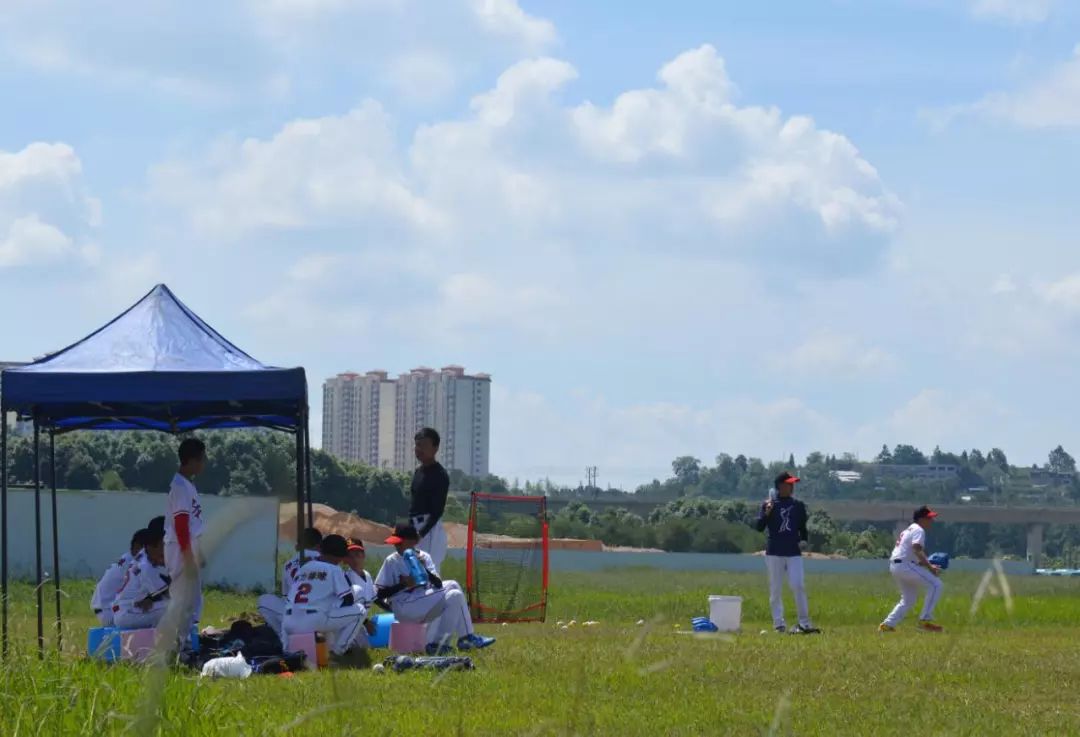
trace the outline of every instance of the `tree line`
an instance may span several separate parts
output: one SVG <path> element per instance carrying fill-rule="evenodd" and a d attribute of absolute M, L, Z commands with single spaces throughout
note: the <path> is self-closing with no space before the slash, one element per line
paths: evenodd
<path fill-rule="evenodd" d="M 451 469 L 451 490 L 545 495 L 574 501 L 550 519 L 553 536 L 603 540 L 608 545 L 694 552 L 753 552 L 762 548 L 762 535 L 750 527 L 760 504 L 778 473 L 792 469 L 804 479 L 798 493 L 811 505 L 810 540 L 813 551 L 859 557 L 883 557 L 893 545 L 891 526 L 840 524 L 812 506 L 815 499 L 864 498 L 929 502 L 954 501 L 973 487 L 986 487 L 983 496 L 998 494 L 998 501 L 1015 501 L 1037 470 L 1059 474 L 1043 493 L 1062 504 L 1079 499 L 1075 461 L 1062 447 L 1054 448 L 1041 470 L 1011 466 L 1001 449 L 947 453 L 936 448 L 928 455 L 908 444 L 883 449 L 871 464 L 850 457 L 811 453 L 801 465 L 792 458 L 767 464 L 757 458 L 720 453 L 711 467 L 688 455 L 673 460 L 671 477 L 639 486 L 635 494 L 666 502 L 645 517 L 623 508 L 595 511 L 588 508 L 589 500 L 628 498 L 626 490 L 559 486 L 547 480 L 520 484 L 492 475 L 476 479 Z M 56 443 L 57 483 L 61 488 L 166 491 L 177 466 L 175 437 L 149 432 L 82 432 L 58 436 Z M 273 496 L 286 501 L 295 497 L 295 438 L 268 430 L 200 432 L 208 447 L 209 464 L 198 486 L 205 493 L 233 496 Z M 345 462 L 314 448 L 312 452 L 312 500 L 383 523 L 391 523 L 407 514 L 409 474 Z M 945 523 L 935 528 L 935 547 L 955 555 L 978 557 L 998 555 L 1024 556 L 1027 541 L 1022 527 Z M 957 478 L 944 484 L 875 477 L 875 465 L 921 465 L 926 463 L 958 466 Z M 1050 526 L 1045 534 L 1045 550 L 1051 560 L 1080 560 L 1080 529 Z M 11 483 L 31 484 L 34 474 L 31 439 L 12 438 L 7 462 Z M 446 520 L 464 522 L 468 511 L 452 498 L 447 507 Z M 858 471 L 864 475 L 857 483 L 840 482 L 835 471 Z M 490 532 L 515 534 L 514 520 L 502 525 L 492 522 Z M 48 485 L 47 448 L 43 447 L 41 478 Z"/>

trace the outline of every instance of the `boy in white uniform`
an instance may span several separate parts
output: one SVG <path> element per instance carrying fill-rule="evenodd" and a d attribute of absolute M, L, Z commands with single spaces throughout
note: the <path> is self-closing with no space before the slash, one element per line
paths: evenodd
<path fill-rule="evenodd" d="M 260 596 L 257 603 L 258 611 L 268 625 L 277 633 L 282 633 L 283 616 L 287 605 L 286 598 L 296 580 L 296 575 L 304 563 L 317 559 L 321 555 L 320 548 L 323 538 L 321 532 L 315 528 L 306 528 L 303 533 L 296 547 L 298 552 L 284 564 L 281 581 L 282 596 L 267 594 Z"/>
<path fill-rule="evenodd" d="M 203 602 L 198 542 L 203 530 L 202 510 L 197 489 L 193 482 L 195 477 L 202 473 L 206 464 L 206 447 L 202 441 L 194 438 L 188 438 L 181 442 L 178 451 L 180 466 L 170 486 L 165 524 L 165 559 L 169 574 L 177 582 L 183 580 L 181 575 L 186 573 L 192 601 L 185 602 L 192 625 L 197 625 L 200 619 Z"/>
<path fill-rule="evenodd" d="M 343 655 L 360 642 L 367 609 L 355 602 L 351 585 L 347 581 L 341 564 L 347 555 L 347 542 L 340 535 L 328 535 L 323 539 L 320 557 L 304 564 L 296 574 L 296 581 L 289 593 L 282 625 L 286 634 L 314 632 L 326 634 L 330 651 L 335 656 Z"/>
<path fill-rule="evenodd" d="M 904 530 L 897 541 L 890 557 L 890 571 L 901 591 L 901 599 L 879 628 L 879 632 L 894 632 L 896 627 L 917 601 L 920 587 L 926 587 L 927 591 L 918 625 L 920 630 L 930 632 L 940 632 L 944 629 L 932 621 L 933 611 L 942 593 L 942 584 L 939 577 L 940 568 L 930 562 L 925 551 L 926 532 L 938 514 L 926 506 L 921 506 L 913 515 L 914 523 Z"/>
<path fill-rule="evenodd" d="M 355 602 L 364 607 L 367 615 L 371 615 L 372 608 L 377 598 L 377 593 L 373 577 L 364 567 L 366 560 L 366 551 L 362 541 L 349 539 L 347 547 L 348 554 L 345 562 L 348 567 L 345 571 L 346 578 L 350 584 L 353 592 Z M 375 634 L 375 623 L 368 617 L 364 622 L 364 631 L 358 639 L 358 644 L 364 647 L 369 647 L 368 636 Z"/>
<path fill-rule="evenodd" d="M 148 533 L 148 529 L 139 529 L 133 536 L 130 543 L 129 552 L 124 554 L 118 561 L 109 566 L 97 584 L 93 593 L 91 601 L 91 608 L 102 626 L 114 626 L 112 606 L 120 590 L 125 582 L 125 577 L 129 567 L 142 552 L 145 546 Z"/>
<path fill-rule="evenodd" d="M 385 542 L 395 546 L 396 551 L 386 558 L 375 580 L 379 599 L 388 602 L 397 620 L 403 622 L 428 623 L 428 636 L 427 653 L 432 655 L 449 651 L 455 639 L 459 650 L 483 649 L 493 644 L 496 639 L 477 635 L 474 631 L 465 595 L 458 584 L 452 581 L 442 582 L 430 556 L 415 547 L 419 541 L 417 530 L 410 524 L 397 524 L 393 534 Z M 422 566 L 426 569 L 429 582 L 427 587 L 420 587 L 411 575 L 403 553 L 412 548 Z"/>
<path fill-rule="evenodd" d="M 115 626 L 126 629 L 155 628 L 163 616 L 169 604 L 169 590 L 171 579 L 165 566 L 163 538 L 155 536 L 148 540 L 145 550 L 145 558 L 132 564 L 127 573 L 126 580 L 112 607 Z"/>

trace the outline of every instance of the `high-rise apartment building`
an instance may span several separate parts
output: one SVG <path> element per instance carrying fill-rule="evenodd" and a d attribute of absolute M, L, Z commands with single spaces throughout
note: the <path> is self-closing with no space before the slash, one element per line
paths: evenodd
<path fill-rule="evenodd" d="M 343 374 L 328 380 L 324 386 L 323 427 L 323 449 L 341 458 L 406 471 L 414 469 L 413 436 L 423 426 L 433 426 L 441 435 L 440 460 L 447 469 L 458 469 L 471 476 L 483 476 L 489 474 L 490 420 L 490 376 L 486 374 L 467 375 L 461 366 L 446 366 L 439 371 L 421 366 L 392 380 L 382 371 L 365 374 Z"/>
<path fill-rule="evenodd" d="M 342 459 L 385 468 L 394 467 L 396 385 L 384 371 L 373 371 L 366 374 L 344 373 L 324 382 L 323 397 L 323 449 Z"/>

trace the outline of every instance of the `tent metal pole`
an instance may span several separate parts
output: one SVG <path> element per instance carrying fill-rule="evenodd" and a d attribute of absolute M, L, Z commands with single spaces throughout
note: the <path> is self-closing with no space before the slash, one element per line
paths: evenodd
<path fill-rule="evenodd" d="M 43 597 L 42 535 L 41 512 L 40 434 L 40 427 L 35 415 L 34 422 L 34 446 L 33 450 L 34 466 L 35 539 L 36 591 L 37 615 L 37 638 L 39 659 L 44 657 Z"/>
<path fill-rule="evenodd" d="M 0 584 L 0 595 L 2 611 L 2 657 L 7 660 L 8 648 L 8 578 L 9 566 L 8 551 L 9 547 L 8 524 L 8 491 L 7 452 L 8 428 L 6 406 L 0 405 L 0 519 L 0 554 L 2 554 L 2 570 Z"/>
<path fill-rule="evenodd" d="M 311 460 L 310 417 L 309 409 L 305 409 L 305 432 L 304 436 L 305 442 L 305 475 L 309 526 L 314 528 L 312 476 Z"/>
<path fill-rule="evenodd" d="M 303 561 L 303 549 L 300 544 L 303 537 L 303 532 L 305 527 L 304 516 L 304 474 L 303 459 L 304 455 L 302 430 L 299 425 L 296 430 L 296 518 L 297 530 L 296 541 L 298 549 L 301 550 L 301 561 Z"/>
<path fill-rule="evenodd" d="M 56 649 L 59 653 L 62 648 L 61 588 L 61 582 L 59 560 L 57 487 L 56 472 L 56 460 L 55 433 L 51 428 L 49 433 L 50 443 L 50 469 L 52 521 L 53 561 L 53 573 L 55 604 Z"/>

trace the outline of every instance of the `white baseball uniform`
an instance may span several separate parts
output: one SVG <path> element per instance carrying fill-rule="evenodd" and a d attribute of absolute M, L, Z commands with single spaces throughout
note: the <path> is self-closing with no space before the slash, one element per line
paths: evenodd
<path fill-rule="evenodd" d="M 182 514 L 187 514 L 189 518 L 188 526 L 191 539 L 192 551 L 196 561 L 192 591 L 193 601 L 188 605 L 192 613 L 192 624 L 199 624 L 203 603 L 199 558 L 198 541 L 203 531 L 202 511 L 198 492 L 194 484 L 179 472 L 173 478 L 168 495 L 167 512 L 165 520 L 165 553 L 166 563 L 170 576 L 178 581 L 183 570 L 183 558 L 175 527 L 175 517 Z"/>
<path fill-rule="evenodd" d="M 117 596 L 112 608 L 115 626 L 126 629 L 155 628 L 163 616 L 169 604 L 168 593 L 171 579 L 165 566 L 156 566 L 144 559 L 132 564 L 127 571 L 124 584 Z M 151 597 L 159 597 L 157 601 L 152 602 L 149 610 L 145 611 L 136 606 L 136 603 Z"/>
<path fill-rule="evenodd" d="M 459 637 L 475 633 L 465 595 L 458 584 L 453 581 L 444 581 L 442 589 L 416 587 L 400 591 L 391 597 L 388 602 L 397 620 L 403 622 L 428 623 L 428 642 L 453 645 Z M 394 552 L 385 559 L 375 581 L 377 588 L 388 588 L 398 585 L 400 578 L 410 575 L 408 565 L 400 553 Z M 438 576 L 438 572 L 430 556 L 425 551 L 415 550 L 418 558 L 429 573 Z"/>
<path fill-rule="evenodd" d="M 284 612 L 287 606 L 286 596 L 277 596 L 273 594 L 264 594 L 258 598 L 257 607 L 259 612 L 266 622 L 275 632 L 282 633 L 282 628 Z M 289 559 L 283 567 L 281 585 L 282 592 L 287 595 L 291 590 L 296 581 L 296 576 L 302 565 L 300 552 Z M 321 553 L 314 550 L 305 550 L 303 557 L 305 562 L 317 559 Z"/>
<path fill-rule="evenodd" d="M 416 549 L 421 550 L 429 554 L 436 565 L 440 567 L 446 556 L 448 545 L 448 538 L 441 519 L 434 524 L 430 530 L 417 544 Z M 427 522 L 429 515 L 425 514 L 411 516 L 411 521 L 417 530 L 422 530 Z"/>
<path fill-rule="evenodd" d="M 353 646 L 366 642 L 360 633 L 365 633 L 363 623 L 366 617 L 366 608 L 361 603 L 343 604 L 342 599 L 353 591 L 340 566 L 319 560 L 313 560 L 302 566 L 296 575 L 296 581 L 290 591 L 283 621 L 283 627 L 286 634 L 316 632 L 326 634 L 330 651 L 341 656 Z"/>
<path fill-rule="evenodd" d="M 925 567 L 919 565 L 912 547 L 917 544 L 925 548 L 926 532 L 921 525 L 914 523 L 904 530 L 897 541 L 890 557 L 890 571 L 901 592 L 901 599 L 883 623 L 891 627 L 897 626 L 917 601 L 920 588 L 925 586 L 927 590 L 919 620 L 930 621 L 942 592 L 942 581 Z"/>
<path fill-rule="evenodd" d="M 133 560 L 129 551 L 122 556 L 106 570 L 96 586 L 91 599 L 91 607 L 102 626 L 113 626 L 113 617 L 112 606 L 120 590 L 124 585 L 126 573 Z"/>

